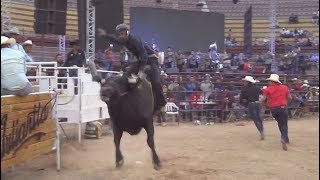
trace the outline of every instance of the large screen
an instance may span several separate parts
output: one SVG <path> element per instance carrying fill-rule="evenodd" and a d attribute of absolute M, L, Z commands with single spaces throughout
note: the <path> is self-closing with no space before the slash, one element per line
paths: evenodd
<path fill-rule="evenodd" d="M 149 44 L 154 43 L 160 47 L 160 50 L 164 50 L 169 46 L 176 50 L 188 51 L 192 50 L 206 52 L 210 44 L 217 42 L 219 52 L 224 52 L 224 15 L 219 13 L 191 11 L 178 10 L 172 9 L 164 9 L 140 7 L 132 7 L 130 10 L 130 32 L 140 37 L 141 39 Z"/>

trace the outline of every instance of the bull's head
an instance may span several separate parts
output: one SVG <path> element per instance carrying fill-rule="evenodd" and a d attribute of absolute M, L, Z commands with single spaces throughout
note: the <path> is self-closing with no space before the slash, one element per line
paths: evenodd
<path fill-rule="evenodd" d="M 118 82 L 119 77 L 111 76 L 106 79 L 102 79 L 101 83 L 100 96 L 101 100 L 107 103 L 108 104 L 114 100 L 116 100 L 121 94 L 121 89 Z"/>

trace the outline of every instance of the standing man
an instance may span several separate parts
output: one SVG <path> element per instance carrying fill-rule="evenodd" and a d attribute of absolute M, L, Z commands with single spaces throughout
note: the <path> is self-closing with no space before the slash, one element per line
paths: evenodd
<path fill-rule="evenodd" d="M 64 67 L 71 67 L 75 66 L 78 67 L 82 67 L 84 66 L 86 62 L 85 58 L 85 54 L 83 50 L 80 49 L 80 44 L 79 40 L 75 40 L 70 42 L 70 47 L 71 45 L 73 49 L 67 54 L 67 58 L 65 62 Z"/>
<path fill-rule="evenodd" d="M 106 63 L 106 70 L 108 71 L 112 71 L 112 67 L 114 59 L 113 44 L 110 44 L 108 48 L 104 51 L 105 55 Z"/>
<path fill-rule="evenodd" d="M 79 40 L 75 40 L 70 42 L 70 47 L 71 45 L 73 49 L 67 54 L 67 58 L 63 66 L 64 67 L 82 67 L 84 66 L 86 62 L 85 58 L 85 54 L 83 50 L 81 49 L 80 48 L 80 44 Z M 69 77 L 76 77 L 78 76 L 78 72 L 77 69 L 70 69 L 69 73 Z M 78 86 L 78 82 L 77 79 L 74 79 L 75 86 Z M 78 94 L 78 89 L 79 88 L 75 87 L 75 94 Z"/>
<path fill-rule="evenodd" d="M 259 95 L 262 93 L 260 89 L 256 86 L 253 84 L 256 82 L 252 76 L 244 76 L 246 77 L 242 79 L 244 82 L 244 86 L 241 91 L 240 98 L 240 104 L 245 107 L 248 108 L 248 113 L 251 118 L 254 122 L 260 134 L 260 139 L 263 140 L 264 140 L 264 132 L 263 121 L 260 114 L 260 108 Z"/>
<path fill-rule="evenodd" d="M 288 113 L 287 109 L 288 101 L 291 101 L 292 98 L 289 91 L 289 88 L 281 83 L 279 80 L 279 75 L 275 74 L 271 74 L 269 78 L 267 79 L 268 83 L 268 87 L 264 90 L 263 94 L 263 98 L 261 100 L 262 105 L 263 109 L 265 109 L 266 101 L 267 99 L 268 107 L 269 107 L 272 114 L 272 115 L 278 123 L 278 125 L 281 135 L 281 141 L 283 150 L 287 151 L 287 144 L 289 144 L 288 131 Z"/>

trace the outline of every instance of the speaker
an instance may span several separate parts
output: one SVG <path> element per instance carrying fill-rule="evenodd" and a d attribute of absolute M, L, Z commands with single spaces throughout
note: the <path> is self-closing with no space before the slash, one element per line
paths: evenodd
<path fill-rule="evenodd" d="M 105 29 L 107 33 L 114 34 L 115 34 L 115 27 L 119 24 L 123 23 L 124 19 L 123 7 L 123 0 L 110 0 L 106 1 L 104 0 L 99 2 L 102 2 L 95 6 L 96 16 L 96 28 L 101 28 Z M 103 50 L 113 43 L 103 38 L 96 36 L 95 40 L 96 44 L 95 45 L 96 49 L 101 49 Z M 120 45 L 114 44 L 114 50 L 117 51 L 121 49 Z"/>
<path fill-rule="evenodd" d="M 35 5 L 35 10 L 34 17 L 35 15 L 34 29 L 35 33 L 40 34 L 50 34 L 61 35 L 65 35 L 66 29 L 66 16 L 67 4 L 67 0 L 36 0 L 34 1 Z"/>

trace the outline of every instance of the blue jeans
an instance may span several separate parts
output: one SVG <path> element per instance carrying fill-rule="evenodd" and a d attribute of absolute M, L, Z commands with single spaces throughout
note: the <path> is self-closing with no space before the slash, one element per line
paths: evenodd
<path fill-rule="evenodd" d="M 20 97 L 26 96 L 31 93 L 33 92 L 32 85 L 29 81 L 26 86 L 26 87 L 23 88 L 23 89 L 12 91 L 5 89 L 1 89 L 1 95 L 11 95 L 22 96 Z"/>
<path fill-rule="evenodd" d="M 249 116 L 254 122 L 257 128 L 260 133 L 263 132 L 264 128 L 263 127 L 263 121 L 260 114 L 260 108 L 261 108 L 259 103 L 249 103 L 248 108 L 248 112 Z"/>
<path fill-rule="evenodd" d="M 108 61 L 104 64 L 106 65 L 106 70 L 111 71 L 112 69 L 113 61 Z"/>
<path fill-rule="evenodd" d="M 281 139 L 286 142 L 288 143 L 289 142 L 288 133 L 288 112 L 286 107 L 278 107 L 274 108 L 271 108 L 271 111 L 272 115 L 278 123 L 278 125 L 281 135 Z"/>

